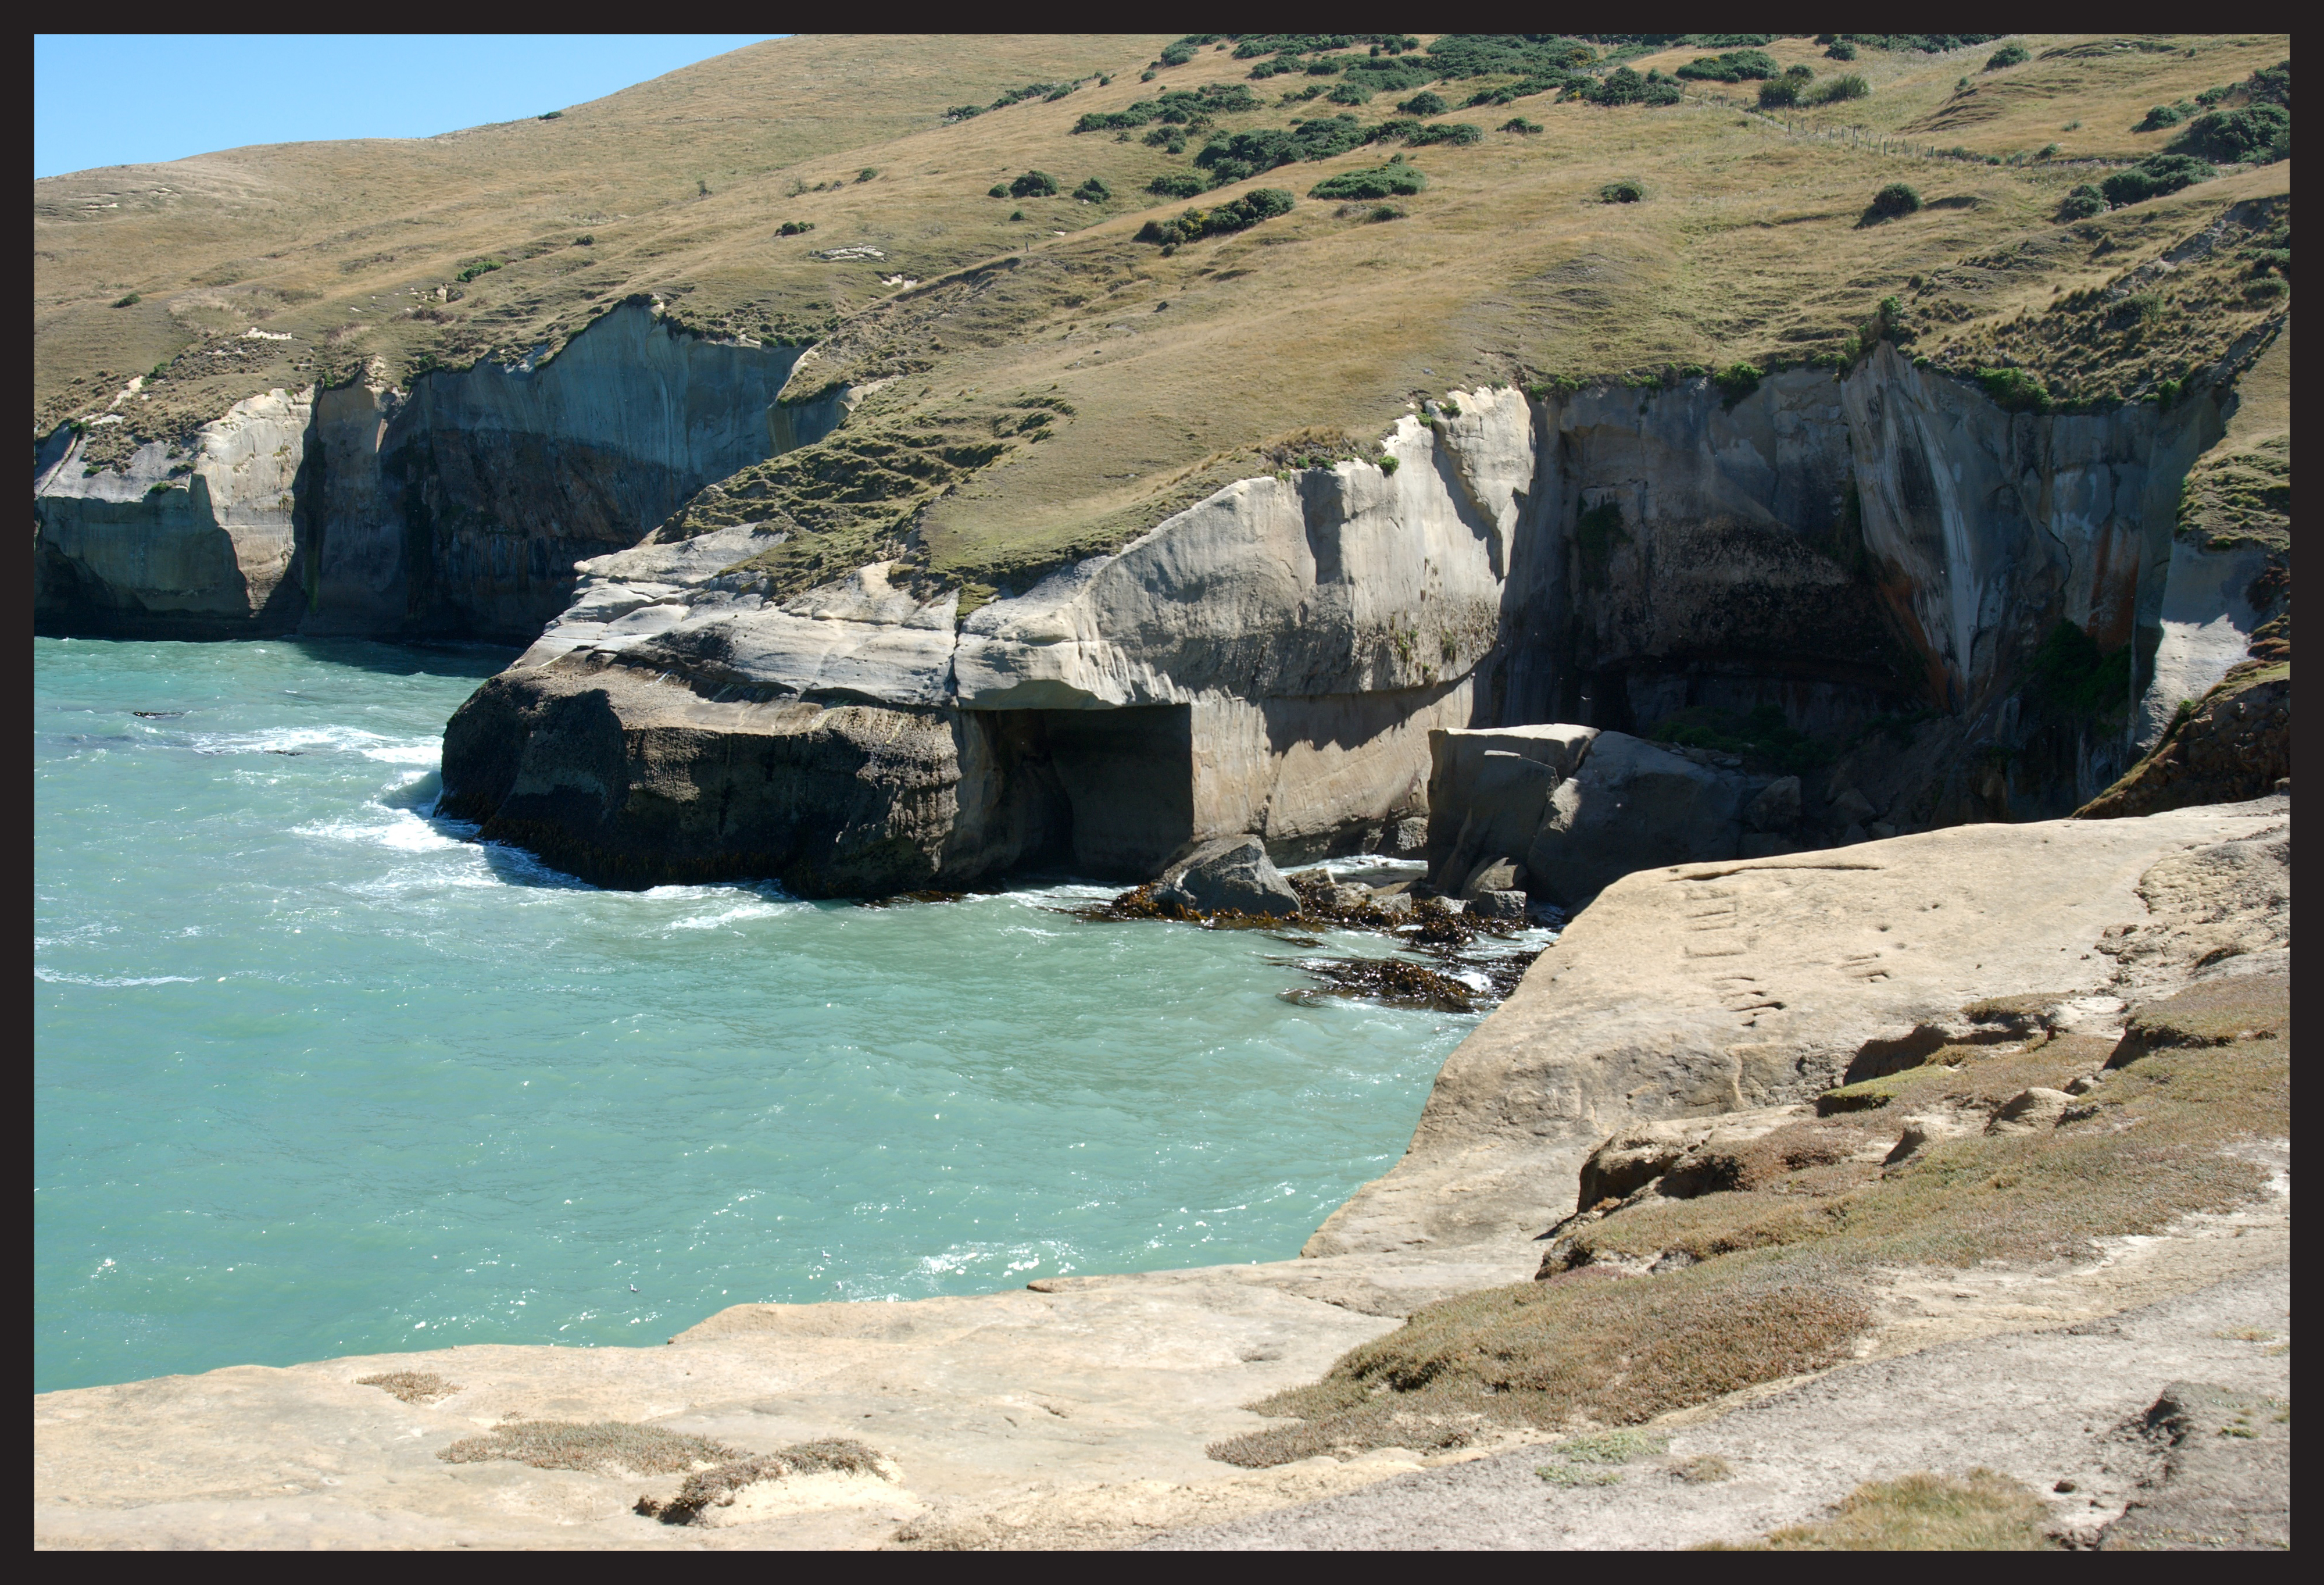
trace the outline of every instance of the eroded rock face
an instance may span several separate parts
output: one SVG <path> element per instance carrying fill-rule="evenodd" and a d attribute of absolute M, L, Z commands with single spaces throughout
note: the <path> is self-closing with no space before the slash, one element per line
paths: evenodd
<path fill-rule="evenodd" d="M 968 616 L 897 588 L 883 563 L 775 606 L 723 571 L 771 542 L 752 525 L 585 561 L 576 599 L 521 664 L 583 651 L 733 696 L 988 716 L 1026 749 L 1002 774 L 1050 765 L 1012 799 L 1061 811 L 1038 845 L 1108 876 L 1143 879 L 1186 844 L 1249 832 L 1285 860 L 1399 842 L 1426 818 L 1434 885 L 1465 890 L 1470 868 L 1499 857 L 1524 868 L 1526 886 L 1570 908 L 1637 867 L 1816 848 L 1961 821 L 2067 812 L 2114 779 L 2136 746 L 2129 735 L 2020 706 L 2032 654 L 2061 621 L 2113 647 L 2156 628 L 2169 580 L 2174 482 L 2220 423 L 2210 398 L 2085 419 L 2006 414 L 1975 388 L 1917 370 L 1885 347 L 1843 379 L 1818 370 L 1779 374 L 1731 406 L 1707 381 L 1648 394 L 1605 388 L 1531 400 L 1508 389 L 1460 394 L 1458 417 L 1404 420 L 1384 443 L 1395 470 L 1356 462 L 1234 483 L 1112 554 L 1091 559 Z M 1641 741 L 1679 710 L 1751 711 L 1844 746 L 1837 765 L 1784 785 L 1728 757 Z M 1089 787 L 1144 785 L 1156 768 L 1178 783 L 1165 799 L 1141 791 L 1130 832 L 1084 833 Z M 1431 734 L 1472 728 L 1519 735 L 1463 743 L 1457 798 L 1432 797 Z M 1591 770 L 1580 770 L 1591 735 L 1612 733 Z M 1109 776 L 1084 747 L 1130 756 Z M 1564 718 L 1554 742 L 1524 723 Z"/>
<path fill-rule="evenodd" d="M 1006 867 L 1023 854 L 1027 833 L 1020 806 L 1008 802 L 997 761 L 1006 751 L 982 719 L 939 710 L 706 698 L 679 681 L 579 656 L 494 678 L 462 708 L 447 729 L 446 763 L 462 769 L 445 796 L 445 812 L 477 821 L 483 839 L 512 841 L 596 884 L 642 887 L 677 878 L 774 877 L 806 895 L 883 893 Z"/>
<path fill-rule="evenodd" d="M 278 390 L 238 403 L 224 417 L 202 427 L 183 454 L 158 440 L 140 447 L 123 473 L 84 467 L 82 440 L 67 431 L 35 475 L 34 617 L 37 631 L 125 636 L 218 638 L 280 633 L 297 626 L 305 607 L 292 572 L 304 442 L 312 418 L 312 393 Z"/>

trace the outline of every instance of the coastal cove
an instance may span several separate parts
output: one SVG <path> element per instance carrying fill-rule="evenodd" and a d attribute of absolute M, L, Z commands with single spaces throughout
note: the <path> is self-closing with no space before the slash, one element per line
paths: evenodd
<path fill-rule="evenodd" d="M 601 892 L 431 816 L 443 720 L 506 653 L 330 640 L 230 644 L 35 641 L 36 1390 L 424 1345 L 653 1342 L 733 1302 L 980 1293 L 1046 1276 L 1286 1258 L 1348 1194 L 1397 1160 L 1443 1059 L 1480 1017 L 1345 1002 L 1294 1003 L 1302 954 L 1379 955 L 1382 938 L 1351 934 L 1304 950 L 1268 933 L 1077 920 L 1057 910 L 1111 894 L 1063 883 L 887 907 L 791 901 L 772 886 L 713 885 Z"/>

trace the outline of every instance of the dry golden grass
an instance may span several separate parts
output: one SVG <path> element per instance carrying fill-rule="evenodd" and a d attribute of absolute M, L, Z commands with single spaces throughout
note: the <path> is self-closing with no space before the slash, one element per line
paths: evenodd
<path fill-rule="evenodd" d="M 375 1386 L 407 1404 L 428 1405 L 450 1396 L 461 1390 L 458 1386 L 432 1372 L 394 1371 L 355 1379 L 355 1385 Z"/>
<path fill-rule="evenodd" d="M 2190 1213 L 2224 1211 L 2259 1192 L 2267 1173 L 2234 1146 L 2290 1135 L 2290 1011 L 2285 980 L 2255 976 L 2197 987 L 2139 1011 L 2122 1046 L 2074 1036 L 2023 1051 L 1949 1047 L 1923 1067 L 1878 1080 L 1890 1112 L 1960 1108 L 1972 1128 L 1886 1168 L 1831 1159 L 1881 1110 L 1848 1112 L 1820 1126 L 1784 1130 L 1738 1152 L 1729 1180 L 1750 1187 L 1643 1202 L 1560 1237 L 1572 1267 L 1549 1280 L 1469 1294 L 1416 1312 L 1399 1330 L 1346 1354 L 1323 1380 L 1250 1405 L 1289 1422 L 1218 1444 L 1212 1456 L 1250 1466 L 1391 1445 L 1461 1446 L 1493 1425 L 1631 1424 L 1736 1389 L 1834 1364 L 1871 1321 L 1861 1293 L 1877 1274 L 1912 1266 L 1965 1269 L 1990 1260 L 2037 1265 L 2089 1257 L 2099 1238 L 2158 1233 Z M 1975 1130 L 2010 1095 L 2091 1074 L 2112 1051 L 2118 1064 L 2052 1128 L 1992 1136 Z M 1625 1275 L 1646 1262 L 1666 1274 Z"/>
<path fill-rule="evenodd" d="M 623 1422 L 571 1423 L 550 1421 L 517 1421 L 501 1425 L 485 1433 L 456 1441 L 438 1452 L 438 1459 L 455 1464 L 507 1460 L 540 1468 L 599 1472 L 624 1469 L 638 1473 L 682 1473 L 744 1458 L 742 1451 L 701 1437 L 672 1432 L 657 1427 Z"/>
<path fill-rule="evenodd" d="M 1824 1522 L 1777 1530 L 1757 1543 L 1712 1545 L 1697 1550 L 1958 1550 L 2004 1551 L 2046 1550 L 2052 1545 L 2042 1526 L 2047 1513 L 2039 1497 L 2020 1482 L 1981 1468 L 1960 1478 L 1925 1473 L 1858 1486 Z"/>
<path fill-rule="evenodd" d="M 1192 159 L 1073 124 L 1161 89 L 1244 81 L 1249 65 L 1213 50 L 1142 85 L 1157 39 L 790 39 L 739 51 L 564 114 L 420 142 L 281 146 L 36 183 L 35 422 L 101 407 L 126 376 L 175 356 L 171 377 L 127 408 L 149 433 L 179 432 L 249 391 L 374 364 L 386 375 L 560 340 L 632 292 L 657 292 L 682 322 L 715 333 L 827 338 L 793 379 L 797 395 L 835 380 L 889 377 L 855 421 L 908 422 L 927 404 L 1052 396 L 1076 411 L 1044 445 L 1019 447 L 915 514 L 924 567 L 976 591 L 1131 536 L 1287 431 L 1317 425 L 1370 445 L 1416 397 L 1460 386 L 1842 357 L 1885 297 L 1907 297 L 1920 349 L 1968 369 L 2064 291 L 2109 282 L 2209 224 L 2231 199 L 2289 194 L 2288 163 L 2224 179 L 2070 230 L 2051 218 L 2068 187 L 2102 172 L 2055 161 L 1994 165 L 1924 155 L 1932 143 L 1992 154 L 2142 154 L 2155 137 L 2122 132 L 2151 102 L 2240 79 L 2289 54 L 2284 36 L 2172 39 L 2170 53 L 2108 50 L 1980 76 L 1976 57 L 1863 52 L 1871 97 L 1779 119 L 1745 113 L 1752 85 L 1695 85 L 1679 107 L 1609 109 L 1540 97 L 1447 114 L 1488 128 L 1479 144 L 1413 151 L 1431 185 L 1384 224 L 1361 207 L 1308 200 L 1256 228 L 1161 252 L 1133 235 L 1158 212 L 1143 186 Z M 944 125 L 941 109 L 1012 84 L 1104 71 L 1114 80 Z M 988 199 L 987 187 L 1028 168 L 1107 182 L 1112 200 Z M 1383 157 L 1375 146 L 1236 183 L 1296 190 Z M 2240 300 L 2173 320 L 2239 336 L 2289 310 Z M 1872 192 L 1895 180 L 1918 186 L 1931 207 L 1888 224 L 1859 225 Z M 2139 366 L 2149 384 L 2189 369 L 2211 342 L 2189 333 Z M 1221 118 L 1226 130 L 1283 125 L 1319 107 L 1268 107 Z M 1643 182 L 1645 201 L 1609 205 L 1599 191 L 1617 179 Z M 863 243 L 881 260 L 825 263 L 817 252 Z M 461 286 L 451 277 L 484 255 L 512 261 Z M 1515 108 L 1545 128 L 1534 135 L 1493 131 Z M 230 341 L 241 354 L 207 375 L 189 372 Z M 1820 59 L 1805 40 L 1783 40 L 1777 59 Z M 2087 41 L 2032 36 L 2036 55 Z M 293 342 L 235 340 L 254 325 Z M 1954 94 L 1966 70 L 1979 119 Z M 2080 118 L 2088 147 L 2055 125 Z"/>

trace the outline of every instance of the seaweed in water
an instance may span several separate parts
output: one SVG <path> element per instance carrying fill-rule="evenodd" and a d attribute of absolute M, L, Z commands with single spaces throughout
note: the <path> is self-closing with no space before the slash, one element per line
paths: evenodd
<path fill-rule="evenodd" d="M 1326 997 L 1373 1000 L 1392 1006 L 1463 1013 L 1475 1010 L 1478 992 L 1467 983 L 1438 970 L 1397 959 L 1309 959 L 1275 960 L 1296 968 L 1323 982 L 1321 987 L 1305 987 L 1280 992 L 1285 1000 L 1312 1006 Z"/>

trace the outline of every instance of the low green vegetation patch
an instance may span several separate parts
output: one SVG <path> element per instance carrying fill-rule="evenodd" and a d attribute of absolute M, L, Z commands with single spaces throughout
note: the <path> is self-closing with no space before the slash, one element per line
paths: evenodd
<path fill-rule="evenodd" d="M 1317 1385 L 1286 1390 L 1250 1406 L 1257 1414 L 1298 1420 L 1213 1444 L 1211 1457 L 1245 1468 L 1264 1468 L 1323 1453 L 1344 1454 L 1388 1445 L 1434 1450 L 1471 1445 L 1493 1431 L 1517 1425 L 1559 1430 L 1582 1418 L 1619 1427 L 1763 1382 L 1829 1367 L 1870 1325 L 1871 1312 L 1859 1298 L 1822 1285 L 1714 1282 L 1684 1271 L 1657 1281 L 1569 1281 L 1484 1290 L 1419 1310 L 1397 1332 L 1351 1351 Z"/>
<path fill-rule="evenodd" d="M 448 1463 L 471 1463 L 506 1460 L 539 1468 L 598 1472 L 625 1470 L 643 1474 L 676 1474 L 728 1462 L 744 1456 L 741 1451 L 705 1438 L 642 1424 L 614 1421 L 579 1423 L 537 1420 L 508 1423 L 481 1435 L 463 1439 L 438 1451 L 438 1458 Z"/>

